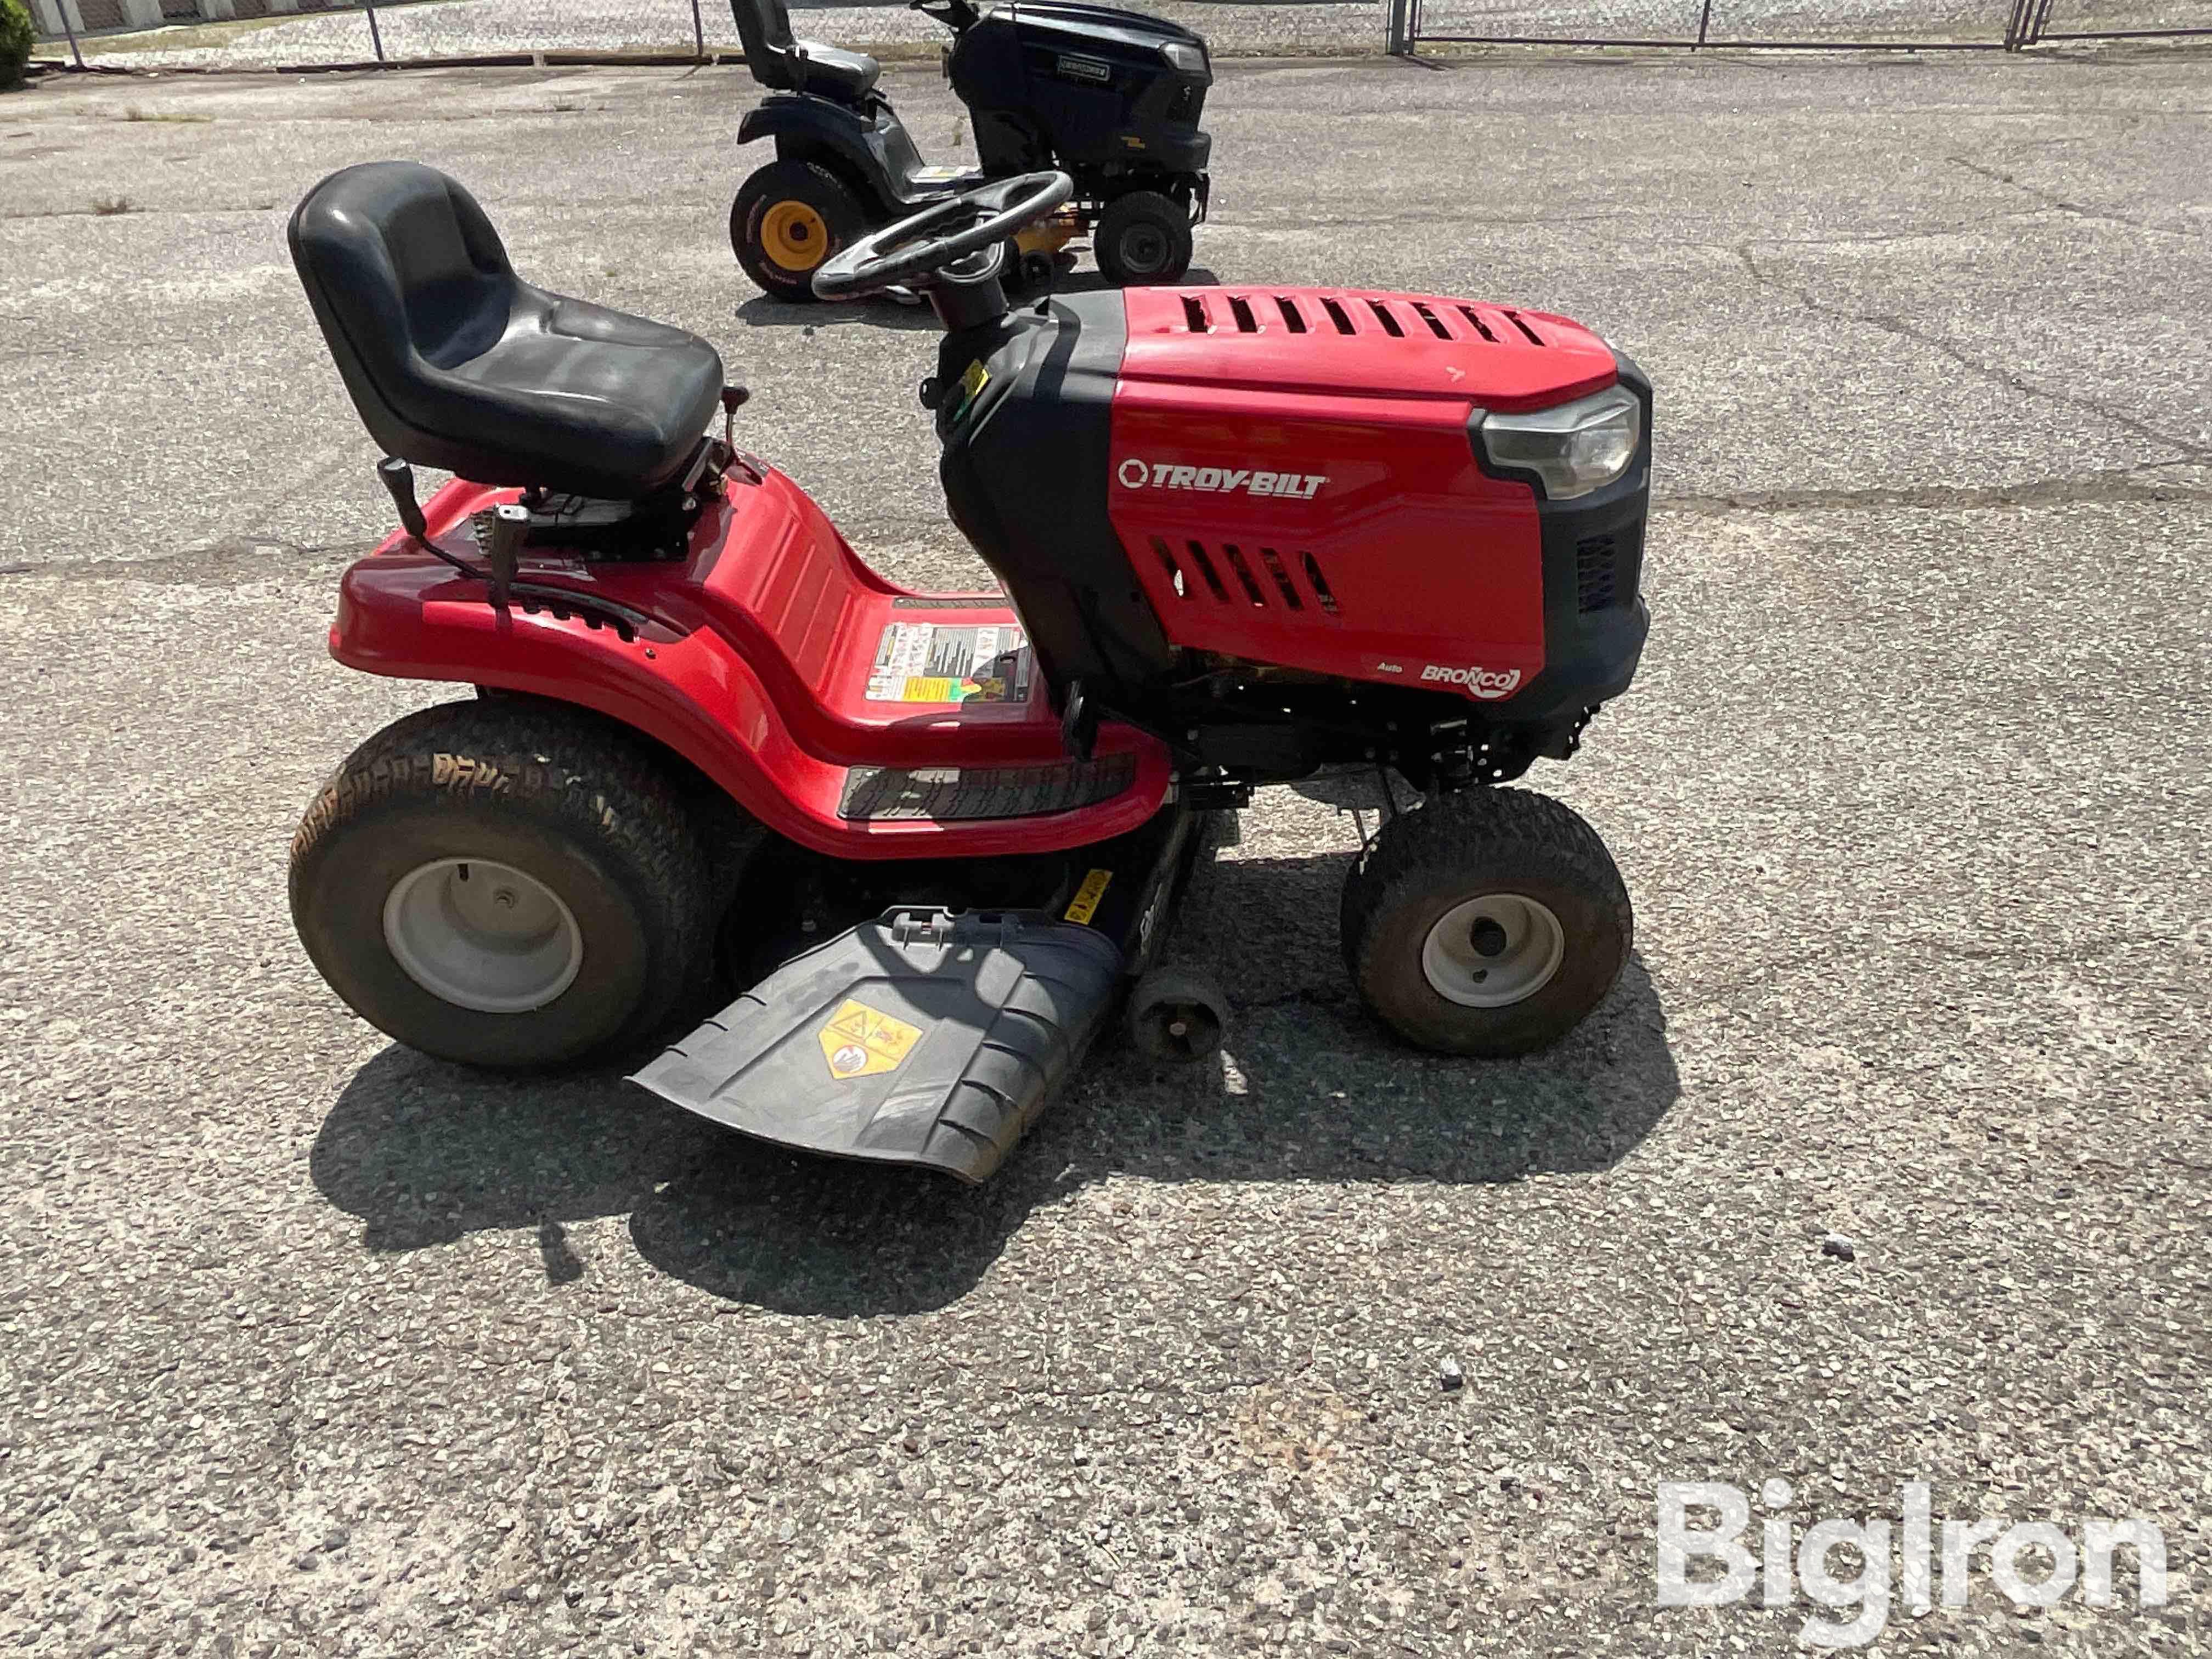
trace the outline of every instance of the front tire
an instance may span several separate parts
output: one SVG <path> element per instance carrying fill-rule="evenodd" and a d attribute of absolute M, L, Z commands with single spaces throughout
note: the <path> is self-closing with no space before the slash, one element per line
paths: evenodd
<path fill-rule="evenodd" d="M 1188 211 L 1170 198 L 1155 191 L 1135 191 L 1115 198 L 1101 213 L 1093 231 L 1093 252 L 1102 273 L 1117 287 L 1169 284 L 1179 281 L 1188 270 L 1194 251 L 1193 228 Z"/>
<path fill-rule="evenodd" d="M 400 1042 L 441 1059 L 488 1067 L 522 1069 L 569 1064 L 637 1044 L 684 1012 L 709 981 L 714 884 L 710 864 L 685 801 L 650 754 L 615 725 L 586 711 L 500 699 L 445 704 L 402 718 L 359 748 L 317 794 L 293 840 L 289 896 L 299 936 L 326 982 L 361 1016 Z"/>
<path fill-rule="evenodd" d="M 730 234 L 735 256 L 749 276 L 771 297 L 791 302 L 813 301 L 812 274 L 819 265 L 860 236 L 867 228 L 867 216 L 857 197 L 834 173 L 819 163 L 793 158 L 776 161 L 757 170 L 741 186 L 730 211 Z"/>
<path fill-rule="evenodd" d="M 1341 905 L 1342 940 L 1347 968 L 1364 1000 L 1395 1032 L 1420 1048 L 1466 1055 L 1508 1058 L 1547 1047 L 1565 1035 L 1602 1001 L 1620 975 L 1632 942 L 1632 908 L 1618 871 L 1595 830 L 1564 804 L 1530 791 L 1492 788 L 1467 791 L 1388 820 L 1347 877 Z"/>

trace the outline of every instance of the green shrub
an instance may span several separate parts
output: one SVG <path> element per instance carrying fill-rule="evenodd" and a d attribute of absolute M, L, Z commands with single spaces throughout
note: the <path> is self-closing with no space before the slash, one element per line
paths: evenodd
<path fill-rule="evenodd" d="M 10 88 L 20 82 L 33 48 L 35 30 L 25 0 L 0 0 L 0 88 Z"/>

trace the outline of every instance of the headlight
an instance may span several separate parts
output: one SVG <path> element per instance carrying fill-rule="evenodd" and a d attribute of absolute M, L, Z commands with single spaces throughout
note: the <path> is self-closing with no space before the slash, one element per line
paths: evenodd
<path fill-rule="evenodd" d="M 1164 45 L 1160 48 L 1163 57 L 1170 65 L 1186 73 L 1195 74 L 1205 73 L 1206 66 L 1205 54 L 1200 47 L 1194 44 L 1175 42 Z"/>
<path fill-rule="evenodd" d="M 1552 409 L 1525 414 L 1489 414 L 1480 425 L 1477 434 L 1492 466 L 1533 471 L 1542 483 L 1547 499 L 1561 500 L 1585 495 L 1618 480 L 1634 460 L 1642 434 L 1642 409 L 1638 399 L 1625 387 L 1617 386 Z"/>

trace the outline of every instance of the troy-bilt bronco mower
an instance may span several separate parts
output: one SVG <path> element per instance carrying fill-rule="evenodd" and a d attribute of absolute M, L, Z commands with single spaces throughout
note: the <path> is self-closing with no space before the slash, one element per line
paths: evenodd
<path fill-rule="evenodd" d="M 981 185 L 852 244 L 813 278 L 829 296 L 907 283 L 927 293 L 945 330 L 935 374 L 923 382 L 952 519 L 1003 581 L 1004 593 L 915 595 L 874 574 L 791 479 L 732 443 L 729 417 L 745 399 L 703 340 L 522 283 L 478 205 L 441 173 L 391 161 L 350 167 L 319 185 L 291 221 L 295 259 L 404 526 L 346 574 L 330 647 L 341 663 L 378 674 L 473 684 L 480 696 L 407 715 L 359 748 L 318 793 L 293 843 L 291 902 L 307 951 L 349 1005 L 404 1043 L 465 1063 L 532 1068 L 623 1050 L 722 995 L 736 999 L 635 1076 L 665 1098 L 770 1142 L 984 1178 L 1122 1005 L 1136 1041 L 1158 1056 L 1209 1053 L 1225 1012 L 1218 992 L 1158 961 L 1180 888 L 1211 828 L 1263 786 L 1338 768 L 1375 776 L 1386 810 L 1343 890 L 1344 960 L 1367 1003 L 1411 1042 L 1449 1053 L 1511 1055 L 1558 1038 L 1606 994 L 1630 948 L 1629 900 L 1598 836 L 1563 805 L 1498 785 L 1574 748 L 1595 706 L 1628 684 L 1648 626 L 1637 587 L 1648 489 L 1649 383 L 1595 335 L 1557 316 L 1442 298 L 1311 289 L 1104 290 L 1009 309 L 999 276 L 1006 239 L 1070 199 L 1064 173 Z M 418 507 L 409 462 L 459 475 Z"/>
<path fill-rule="evenodd" d="M 1087 232 L 1100 270 L 1115 284 L 1176 283 L 1191 263 L 1193 224 L 1206 216 L 1211 137 L 1197 125 L 1212 75 L 1204 40 L 1181 26 L 1128 11 L 1066 0 L 1025 0 L 981 11 L 969 0 L 910 0 L 911 7 L 947 25 L 956 36 L 945 68 L 953 88 L 970 112 L 980 168 L 925 167 L 906 128 L 876 84 L 880 67 L 872 57 L 793 37 L 784 0 L 731 0 L 751 74 L 771 94 L 742 121 L 739 143 L 773 138 L 777 158 L 747 178 L 731 209 L 730 235 L 741 266 L 771 296 L 796 301 L 813 298 L 813 271 L 864 233 L 991 180 L 1056 167 L 1075 180 L 1072 204 L 1018 234 L 1005 283 L 1035 288 L 1073 259 L 1061 250 Z"/>

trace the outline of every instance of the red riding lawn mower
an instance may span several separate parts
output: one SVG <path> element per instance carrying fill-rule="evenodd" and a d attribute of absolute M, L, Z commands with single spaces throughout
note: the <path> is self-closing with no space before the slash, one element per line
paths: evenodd
<path fill-rule="evenodd" d="M 824 299 L 906 285 L 927 294 L 945 332 L 921 400 L 934 414 L 950 512 L 1005 592 L 918 595 L 872 572 L 801 489 L 732 441 L 744 392 L 702 339 L 525 283 L 474 199 L 428 167 L 390 161 L 346 168 L 315 187 L 290 224 L 295 262 L 404 525 L 345 575 L 330 648 L 342 664 L 378 674 L 473 684 L 477 696 L 410 714 L 366 742 L 318 793 L 292 847 L 291 902 L 308 953 L 347 1003 L 400 1042 L 467 1065 L 535 1069 L 622 1053 L 726 1000 L 635 1079 L 676 1103 L 766 1141 L 985 1179 L 1121 1007 L 1135 1042 L 1160 1058 L 1206 1056 L 1221 1039 L 1226 1000 L 1201 977 L 1158 963 L 1193 864 L 1257 787 L 1335 773 L 1374 778 L 1381 817 L 1343 889 L 1342 952 L 1361 996 L 1407 1041 L 1450 1054 L 1514 1055 L 1556 1040 L 1606 995 L 1630 949 L 1630 902 L 1599 837 L 1564 805 L 1504 785 L 1540 757 L 1567 757 L 1597 707 L 1627 687 L 1648 627 L 1638 586 L 1649 479 L 1650 384 L 1599 337 L 1561 317 L 1454 299 L 1319 289 L 1139 289 L 1006 303 L 1001 246 L 1070 199 L 1065 173 L 982 185 L 858 240 L 815 273 Z M 459 475 L 418 507 L 410 463 Z"/>

